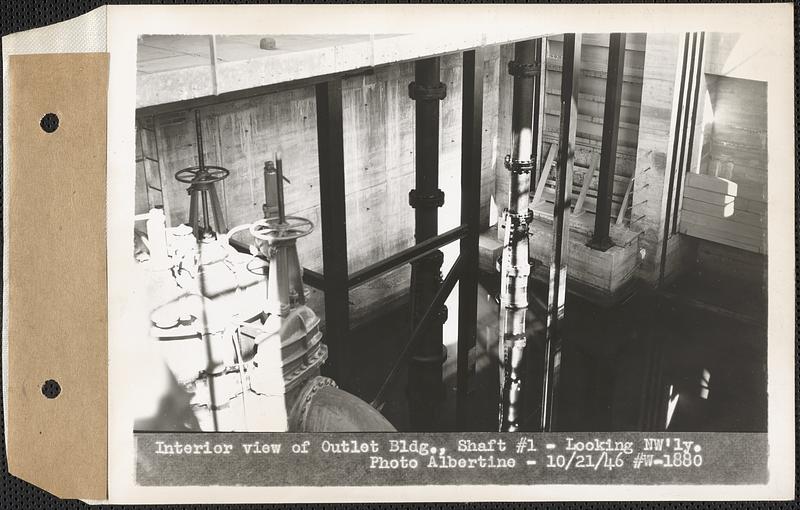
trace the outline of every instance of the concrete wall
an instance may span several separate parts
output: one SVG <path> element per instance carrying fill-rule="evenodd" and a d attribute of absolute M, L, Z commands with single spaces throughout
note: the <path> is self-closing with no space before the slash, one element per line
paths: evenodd
<path fill-rule="evenodd" d="M 414 187 L 415 137 L 414 103 L 406 90 L 414 75 L 413 62 L 377 67 L 374 72 L 344 79 L 343 102 L 347 222 L 350 272 L 355 271 L 413 244 L 413 210 L 408 204 L 408 191 Z M 319 225 L 318 160 L 314 88 L 306 87 L 201 107 L 206 164 L 226 167 L 232 174 L 217 187 L 229 227 L 262 217 L 261 207 L 264 201 L 263 164 L 276 151 L 282 151 L 285 176 L 292 182 L 285 185 L 286 213 L 305 217 Z M 184 185 L 173 178 L 176 171 L 197 164 L 193 109 L 149 116 L 139 115 L 137 122 L 137 214 L 162 203 L 172 226 L 188 220 L 189 198 Z M 459 219 L 462 67 L 460 53 L 441 57 L 441 80 L 447 84 L 447 97 L 441 102 L 440 129 L 440 186 L 446 193 L 445 205 L 440 211 L 440 231 L 457 226 Z M 484 66 L 484 110 L 482 202 L 481 218 L 487 228 L 499 141 L 497 126 L 499 76 L 506 71 L 501 65 L 500 46 L 486 47 Z M 321 270 L 321 241 L 319 229 L 298 243 L 301 262 L 310 269 Z"/>
<path fill-rule="evenodd" d="M 678 68 L 681 63 L 680 42 L 681 34 L 648 34 L 644 65 L 642 93 L 633 196 L 632 217 L 641 218 L 634 227 L 641 232 L 640 247 L 644 254 L 638 273 L 641 278 L 652 284 L 656 283 L 659 276 L 663 239 L 669 171 L 669 162 L 672 155 L 672 140 L 676 113 Z"/>

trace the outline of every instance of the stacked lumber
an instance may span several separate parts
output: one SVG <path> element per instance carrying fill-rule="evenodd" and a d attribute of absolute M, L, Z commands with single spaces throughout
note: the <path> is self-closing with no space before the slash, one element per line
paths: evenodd
<path fill-rule="evenodd" d="M 581 46 L 581 68 L 578 99 L 578 117 L 576 137 L 579 143 L 595 142 L 599 144 L 602 138 L 602 129 L 604 109 L 609 38 L 607 34 L 584 34 Z M 628 34 L 626 44 L 623 95 L 621 104 L 618 140 L 619 152 L 631 149 L 635 151 L 637 145 L 644 67 L 646 39 L 644 34 Z M 547 37 L 546 87 L 545 106 L 545 139 L 549 133 L 557 136 L 559 128 L 560 106 L 560 92 L 563 58 L 563 35 Z"/>
<path fill-rule="evenodd" d="M 587 167 L 575 164 L 573 168 L 572 197 L 572 215 L 579 216 L 587 212 L 593 215 L 596 213 L 598 184 L 599 174 L 597 170 L 599 162 L 599 155 L 594 156 Z M 547 173 L 546 179 L 538 182 L 532 199 L 531 206 L 535 214 L 552 217 L 552 213 L 556 190 L 554 154 L 557 148 L 555 144 L 551 144 L 543 171 Z M 611 215 L 612 220 L 619 218 L 619 213 L 630 192 L 631 178 L 621 175 L 615 175 L 612 194 Z"/>
<path fill-rule="evenodd" d="M 766 189 L 756 189 L 751 183 L 741 186 L 730 180 L 709 175 L 688 173 L 682 204 L 679 231 L 684 234 L 757 253 L 766 253 L 766 204 L 761 201 Z"/>

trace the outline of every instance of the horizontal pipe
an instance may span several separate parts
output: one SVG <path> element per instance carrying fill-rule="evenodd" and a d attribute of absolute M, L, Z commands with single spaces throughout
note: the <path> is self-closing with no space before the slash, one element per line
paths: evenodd
<path fill-rule="evenodd" d="M 406 360 L 413 346 L 418 340 L 424 330 L 426 330 L 434 316 L 439 313 L 441 308 L 449 296 L 455 285 L 459 281 L 463 268 L 463 259 L 459 256 L 443 281 L 440 288 L 434 297 L 430 305 L 413 331 L 391 370 L 371 404 L 373 407 L 378 408 L 383 404 L 384 395 L 389 386 L 396 376 L 401 366 Z"/>
<path fill-rule="evenodd" d="M 348 287 L 352 288 L 403 265 L 412 262 L 429 254 L 450 243 L 463 238 L 468 234 L 468 227 L 464 224 L 440 235 L 430 238 L 407 249 L 401 251 L 385 259 L 353 273 L 348 280 Z"/>

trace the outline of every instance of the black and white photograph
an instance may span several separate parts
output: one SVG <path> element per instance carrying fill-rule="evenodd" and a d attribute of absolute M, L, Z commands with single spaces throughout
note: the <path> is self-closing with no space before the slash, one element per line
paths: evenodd
<path fill-rule="evenodd" d="M 381 5 L 106 6 L 69 21 L 3 37 L 5 189 L 15 193 L 4 203 L 3 379 L 9 473 L 60 496 L 116 504 L 147 504 L 671 500 L 770 500 L 793 497 L 795 489 L 795 247 L 793 243 L 795 161 L 792 5 L 791 4 Z M 50 245 L 29 233 L 38 217 Z"/>
<path fill-rule="evenodd" d="M 430 56 L 357 68 L 334 78 L 325 75 L 294 79 L 329 52 L 356 53 L 378 39 L 389 45 L 403 35 L 142 35 L 137 42 L 137 69 L 135 257 L 142 275 L 136 279 L 150 304 L 146 342 L 154 350 L 149 372 L 166 371 L 165 384 L 148 394 L 154 414 L 139 417 L 136 430 L 348 432 L 367 431 L 669 431 L 766 432 L 767 421 L 766 353 L 767 265 L 767 84 L 746 75 L 747 58 L 757 58 L 759 47 L 742 54 L 740 33 L 566 33 L 441 54 L 434 41 L 425 41 Z M 217 83 L 249 79 L 267 69 L 286 77 L 282 83 L 211 96 Z"/>

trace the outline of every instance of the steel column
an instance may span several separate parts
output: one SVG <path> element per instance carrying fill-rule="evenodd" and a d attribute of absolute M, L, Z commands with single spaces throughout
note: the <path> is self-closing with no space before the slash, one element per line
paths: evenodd
<path fill-rule="evenodd" d="M 316 99 L 320 190 L 320 214 L 323 260 L 325 323 L 325 340 L 328 347 L 328 359 L 325 370 L 344 388 L 348 387 L 347 376 L 349 372 L 347 368 L 346 338 L 349 328 L 348 284 L 348 264 L 346 228 L 345 186 L 341 82 L 340 78 L 316 85 Z"/>
<path fill-rule="evenodd" d="M 415 62 L 415 81 L 409 85 L 409 97 L 416 102 L 416 188 L 409 193 L 409 203 L 415 210 L 415 239 L 418 244 L 438 235 L 438 208 L 443 204 L 444 196 L 438 186 L 439 138 L 439 101 L 445 97 L 446 87 L 439 79 L 440 63 L 437 57 L 424 59 Z M 445 357 L 442 335 L 442 325 L 446 318 L 446 308 L 442 305 L 435 320 L 422 332 L 420 341 L 413 346 L 408 372 L 408 382 L 409 422 L 414 431 L 433 430 L 437 419 L 437 413 L 444 398 L 444 387 L 442 379 L 442 367 Z M 411 316 L 414 327 L 419 324 L 440 288 L 443 257 L 442 251 L 436 251 L 413 262 L 411 280 Z"/>
<path fill-rule="evenodd" d="M 536 62 L 537 48 L 534 40 L 515 43 L 515 60 L 509 62 L 508 71 L 513 77 L 512 116 L 512 154 L 506 156 L 506 168 L 510 171 L 509 204 L 504 216 L 504 248 L 501 260 L 500 328 L 501 376 L 501 402 L 499 412 L 499 430 L 504 431 L 519 431 L 522 409 L 522 378 L 526 340 L 527 285 L 530 271 L 528 243 L 529 201 L 531 172 L 534 167 L 534 147 L 533 118 L 535 77 L 539 76 L 541 63 Z"/>
<path fill-rule="evenodd" d="M 470 384 L 474 380 L 475 364 L 474 350 L 476 345 L 479 256 L 480 204 L 483 91 L 483 49 L 479 49 L 463 52 L 461 171 L 461 222 L 468 227 L 467 235 L 460 241 L 460 256 L 463 262 L 463 269 L 459 287 L 458 345 L 457 354 L 457 395 L 456 410 L 459 423 L 467 423 L 467 408 L 466 399 Z"/>
<path fill-rule="evenodd" d="M 611 33 L 609 43 L 608 64 L 601 151 L 600 159 L 595 224 L 593 236 L 588 245 L 593 248 L 602 251 L 607 251 L 613 244 L 609 236 L 609 231 L 611 216 L 612 197 L 614 185 L 620 113 L 624 68 L 626 33 Z M 624 210 L 619 213 L 624 215 Z"/>
<path fill-rule="evenodd" d="M 556 180 L 556 192 L 553 217 L 553 243 L 551 255 L 545 352 L 545 359 L 541 419 L 541 428 L 547 432 L 557 429 L 557 415 L 558 387 L 561 364 L 561 347 L 565 309 L 570 213 L 578 102 L 581 49 L 581 34 L 564 34 L 558 165 Z"/>

